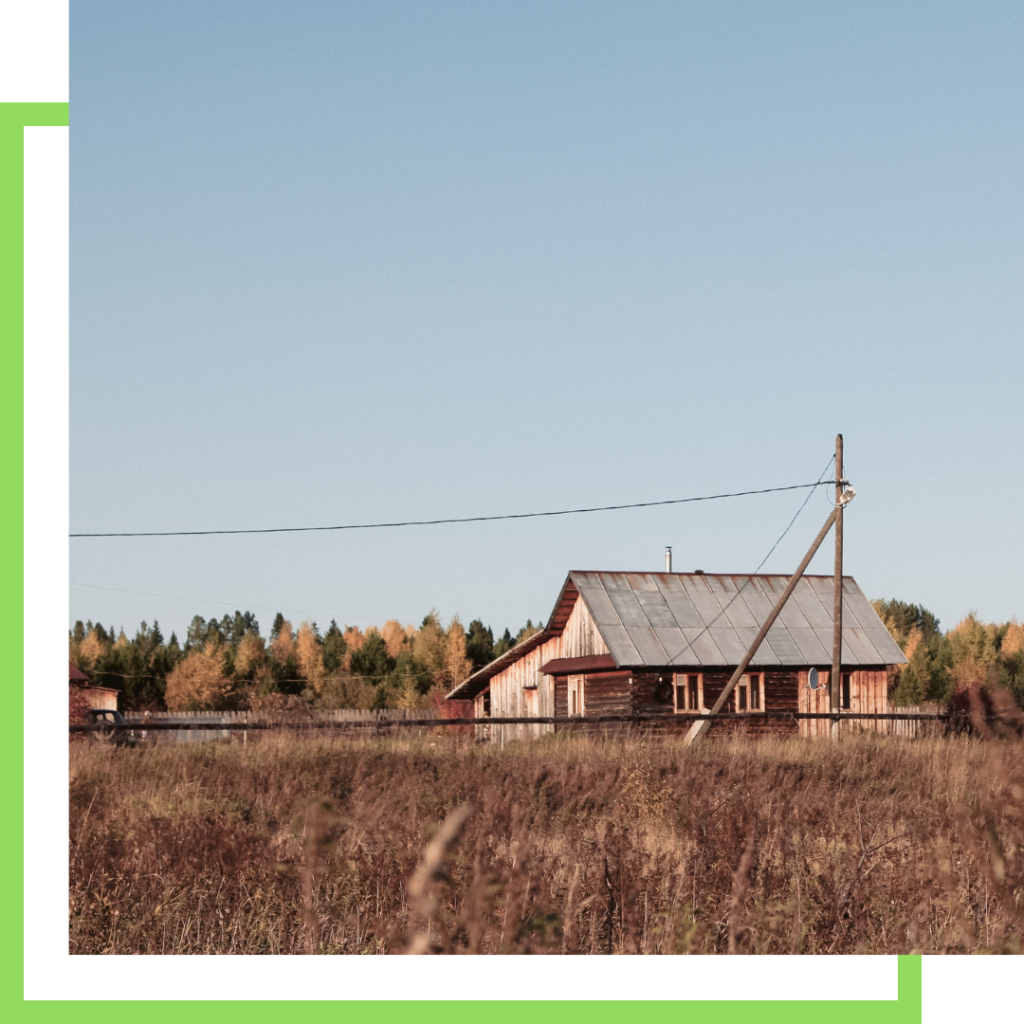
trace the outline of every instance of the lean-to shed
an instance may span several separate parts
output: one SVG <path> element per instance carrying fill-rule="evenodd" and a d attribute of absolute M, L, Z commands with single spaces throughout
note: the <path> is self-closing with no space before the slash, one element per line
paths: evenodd
<path fill-rule="evenodd" d="M 449 700 L 474 700 L 476 717 L 580 718 L 637 714 L 661 716 L 665 725 L 689 726 L 689 720 L 674 718 L 680 712 L 709 712 L 791 577 L 780 575 L 720 575 L 701 573 L 627 573 L 570 571 L 545 629 L 476 672 L 447 695 Z M 763 710 L 827 712 L 832 643 L 833 577 L 803 576 L 726 705 L 733 715 L 714 724 L 714 733 L 745 726 L 752 732 L 825 733 L 828 720 L 744 719 L 744 715 Z M 843 577 L 842 709 L 848 712 L 887 712 L 888 669 L 907 661 L 852 577 Z M 492 726 L 489 731 L 492 742 L 538 736 L 557 727 L 548 722 Z M 816 669 L 820 685 L 811 689 L 811 669 Z"/>

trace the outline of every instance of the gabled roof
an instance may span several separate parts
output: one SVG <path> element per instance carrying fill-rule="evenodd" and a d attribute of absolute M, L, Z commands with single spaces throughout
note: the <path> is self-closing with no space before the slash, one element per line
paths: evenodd
<path fill-rule="evenodd" d="M 89 677 L 72 662 L 69 661 L 69 682 L 89 682 Z"/>
<path fill-rule="evenodd" d="M 630 573 L 572 571 L 568 575 L 546 628 L 475 673 L 447 696 L 466 700 L 483 690 L 490 678 L 541 644 L 562 632 L 578 596 L 584 601 L 617 667 L 727 668 L 738 664 L 791 578 L 785 575 Z M 831 663 L 833 582 L 832 576 L 803 576 L 757 652 L 753 663 L 759 667 L 827 666 Z M 852 577 L 843 577 L 843 665 L 851 668 L 905 664 L 906 658 Z"/>
<path fill-rule="evenodd" d="M 791 578 L 783 575 L 644 574 L 640 573 L 571 572 L 569 578 L 585 602 L 618 667 L 731 667 L 740 661 Z M 756 666 L 824 666 L 831 663 L 832 639 L 833 577 L 804 575 L 754 657 Z M 904 655 L 853 579 L 843 577 L 843 665 L 853 667 L 905 664 Z"/>

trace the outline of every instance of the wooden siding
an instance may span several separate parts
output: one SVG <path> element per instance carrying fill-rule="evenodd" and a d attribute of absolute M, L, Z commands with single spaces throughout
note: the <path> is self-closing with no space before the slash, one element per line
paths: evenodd
<path fill-rule="evenodd" d="M 489 684 L 491 717 L 568 717 L 567 675 L 548 676 L 539 669 L 553 659 L 592 657 L 610 653 L 583 600 L 578 597 L 562 631 L 492 677 Z M 654 728 L 688 729 L 691 721 L 674 714 L 672 700 L 658 701 L 654 692 L 660 681 L 672 682 L 673 673 L 703 674 L 703 707 L 710 708 L 732 674 L 728 669 L 708 673 L 699 667 L 676 666 L 630 673 L 626 670 L 585 672 L 584 693 L 585 718 L 603 715 L 636 714 L 664 716 L 664 722 L 650 723 Z M 774 669 L 753 665 L 752 672 L 764 672 L 764 706 L 767 711 L 828 711 L 828 684 L 812 692 L 807 685 L 808 669 Z M 828 735 L 831 727 L 827 720 L 788 721 L 777 719 L 761 720 L 737 712 L 734 717 L 716 721 L 711 729 L 715 736 L 740 731 L 755 735 L 773 734 Z M 851 672 L 851 711 L 882 712 L 888 710 L 888 672 L 884 667 Z M 495 725 L 487 730 L 492 743 L 532 738 L 554 731 L 553 724 Z M 891 722 L 862 723 L 865 728 L 891 732 Z M 819 670 L 827 682 L 828 671 Z"/>
<path fill-rule="evenodd" d="M 89 703 L 89 707 L 98 710 L 118 710 L 118 696 L 120 691 L 110 688 L 85 686 L 79 688 Z"/>
<path fill-rule="evenodd" d="M 668 671 L 647 673 L 635 673 L 634 678 L 634 713 L 648 715 L 665 715 L 667 727 L 682 731 L 688 730 L 693 720 L 675 715 L 671 697 L 664 703 L 656 699 L 655 689 L 661 680 L 672 681 L 672 673 Z M 774 672 L 765 671 L 764 687 L 765 707 L 769 710 L 798 710 L 798 674 L 794 671 L 779 670 Z M 733 718 L 716 720 L 709 735 L 723 735 L 742 730 L 752 735 L 778 735 L 795 734 L 797 730 L 794 722 L 776 719 L 760 720 L 740 712 Z M 703 707 L 709 711 L 731 677 L 731 672 L 703 673 Z M 735 702 L 730 698 L 724 710 L 731 711 L 735 708 Z M 688 674 L 684 670 L 681 674 L 699 675 L 699 669 L 691 669 Z"/>
<path fill-rule="evenodd" d="M 484 718 L 490 716 L 490 693 L 488 688 L 477 695 L 473 702 L 475 718 Z M 482 741 L 490 740 L 490 725 L 479 725 L 475 727 L 475 739 Z"/>
<path fill-rule="evenodd" d="M 888 692 L 888 671 L 884 666 L 877 669 L 858 670 L 851 672 L 850 705 L 849 711 L 864 713 L 884 713 L 889 711 Z M 830 670 L 819 669 L 820 682 L 817 689 L 811 690 L 808 684 L 808 669 L 799 672 L 799 711 L 806 713 L 827 713 L 830 709 L 829 682 Z M 828 737 L 831 731 L 831 721 L 826 719 L 813 719 L 799 721 L 800 736 L 816 737 Z M 881 732 L 893 732 L 893 721 L 855 721 L 846 726 Z"/>
<path fill-rule="evenodd" d="M 671 684 L 673 677 L 671 672 L 638 673 L 634 673 L 633 694 L 633 713 L 658 715 L 662 714 L 673 715 L 673 707 L 671 694 L 667 702 L 658 702 L 655 692 L 657 687 L 663 679 Z M 690 723 L 685 723 L 688 728 Z"/>
<path fill-rule="evenodd" d="M 632 704 L 631 697 L 631 676 L 629 672 L 586 675 L 584 683 L 584 706 L 586 716 L 627 715 L 631 713 Z"/>
<path fill-rule="evenodd" d="M 556 711 L 555 679 L 540 672 L 541 666 L 556 658 L 577 658 L 610 653 L 598 631 L 584 602 L 578 598 L 561 634 L 548 640 L 490 679 L 491 717 L 550 717 L 567 714 L 564 679 L 561 692 L 561 711 Z M 551 724 L 495 725 L 491 731 L 491 741 L 502 743 L 517 739 L 534 738 L 554 730 Z M 621 713 L 591 711 L 589 686 L 586 692 L 586 707 L 589 713 Z"/>

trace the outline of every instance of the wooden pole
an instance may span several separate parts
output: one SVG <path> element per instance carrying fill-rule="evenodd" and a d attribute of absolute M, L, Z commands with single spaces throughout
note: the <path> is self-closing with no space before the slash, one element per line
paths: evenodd
<path fill-rule="evenodd" d="M 796 586 L 836 519 L 836 510 L 834 509 L 828 518 L 759 631 L 754 640 L 711 710 L 712 715 L 718 714 L 731 694 L 736 684 L 746 670 L 762 642 L 794 590 Z M 686 744 L 692 744 L 703 736 L 711 726 L 711 719 L 703 718 L 695 721 L 685 739 Z"/>
<path fill-rule="evenodd" d="M 834 600 L 833 615 L 834 623 L 832 661 L 830 677 L 830 710 L 836 717 L 832 720 L 831 733 L 832 740 L 838 739 L 840 726 L 839 715 L 841 708 L 842 617 L 843 581 L 843 506 L 841 502 L 843 491 L 843 434 L 837 434 L 836 442 L 835 470 L 836 474 L 835 495 L 835 551 L 834 574 Z"/>

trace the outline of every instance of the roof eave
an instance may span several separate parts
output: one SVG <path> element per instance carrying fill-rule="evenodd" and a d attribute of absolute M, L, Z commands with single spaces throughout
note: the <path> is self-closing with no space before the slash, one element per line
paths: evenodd
<path fill-rule="evenodd" d="M 544 642 L 556 636 L 560 635 L 579 594 L 570 572 L 566 577 L 547 624 L 544 629 L 523 641 L 487 665 L 478 670 L 447 694 L 445 699 L 472 699 L 484 690 L 492 677 Z"/>

